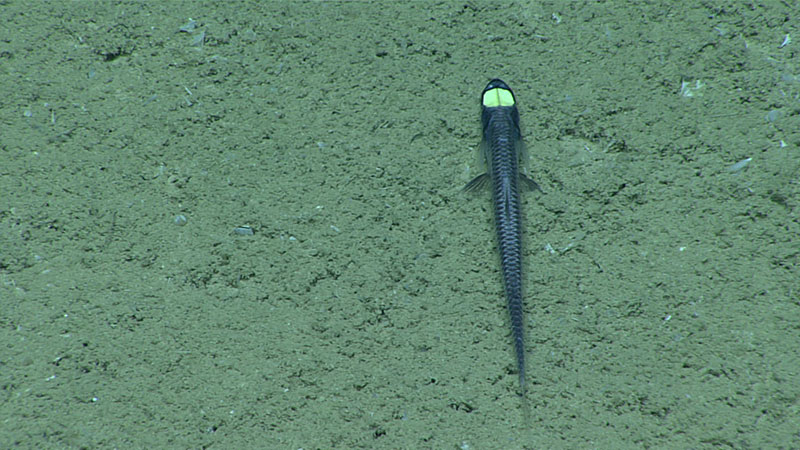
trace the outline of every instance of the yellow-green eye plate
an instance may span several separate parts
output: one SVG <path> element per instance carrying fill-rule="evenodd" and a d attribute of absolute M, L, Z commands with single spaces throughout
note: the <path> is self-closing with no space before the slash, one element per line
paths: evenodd
<path fill-rule="evenodd" d="M 498 107 L 502 106 L 507 107 L 514 106 L 515 102 L 513 94 L 509 90 L 501 88 L 492 88 L 483 93 L 483 107 Z"/>

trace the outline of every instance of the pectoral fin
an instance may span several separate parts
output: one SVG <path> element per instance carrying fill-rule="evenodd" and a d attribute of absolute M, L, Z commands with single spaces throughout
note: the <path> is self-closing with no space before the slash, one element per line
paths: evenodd
<path fill-rule="evenodd" d="M 488 173 L 484 173 L 471 180 L 463 189 L 463 192 L 471 193 L 480 191 L 488 186 L 490 178 Z"/>
<path fill-rule="evenodd" d="M 540 186 L 531 178 L 524 174 L 520 173 L 520 179 L 525 190 L 528 191 L 533 191 L 537 190 L 542 192 Z"/>

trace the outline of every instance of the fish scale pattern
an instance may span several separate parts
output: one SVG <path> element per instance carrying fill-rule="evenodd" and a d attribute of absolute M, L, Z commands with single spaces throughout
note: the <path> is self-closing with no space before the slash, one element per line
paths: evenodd
<path fill-rule="evenodd" d="M 519 187 L 519 154 L 515 143 L 520 141 L 519 130 L 515 125 L 517 121 L 505 119 L 506 120 L 489 120 L 486 126 L 494 128 L 486 136 L 492 136 L 491 142 L 486 142 L 490 167 L 494 205 L 495 223 L 504 285 L 510 316 L 512 333 L 519 373 L 520 384 L 523 394 L 525 389 L 525 359 L 522 280 L 522 250 L 521 213 Z M 510 107 L 508 113 L 512 113 Z"/>

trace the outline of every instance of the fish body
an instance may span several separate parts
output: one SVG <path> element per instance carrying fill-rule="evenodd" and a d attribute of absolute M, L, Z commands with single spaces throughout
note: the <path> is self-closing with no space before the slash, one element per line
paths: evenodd
<path fill-rule="evenodd" d="M 525 352 L 522 273 L 522 221 L 520 194 L 521 189 L 538 189 L 537 183 L 521 172 L 521 159 L 525 153 L 519 123 L 520 119 L 514 95 L 506 83 L 499 79 L 492 79 L 482 92 L 482 151 L 487 167 L 487 172 L 478 176 L 467 184 L 464 191 L 475 191 L 489 184 L 491 189 L 494 209 L 494 220 L 505 293 L 510 316 L 511 332 L 519 374 L 520 389 L 523 396 L 525 392 Z"/>

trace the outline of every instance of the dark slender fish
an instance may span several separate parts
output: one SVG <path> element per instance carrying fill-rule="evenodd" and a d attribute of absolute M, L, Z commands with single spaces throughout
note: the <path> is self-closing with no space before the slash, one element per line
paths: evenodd
<path fill-rule="evenodd" d="M 488 170 L 471 181 L 465 186 L 464 191 L 474 191 L 488 185 L 492 188 L 496 231 L 505 291 L 511 322 L 511 328 L 519 373 L 521 395 L 525 396 L 525 358 L 522 277 L 522 243 L 520 181 L 525 190 L 538 189 L 536 182 L 521 173 L 520 159 L 524 155 L 524 151 L 519 122 L 519 115 L 514 95 L 506 83 L 499 79 L 493 79 L 482 92 L 482 115 L 483 137 L 481 146 Z"/>

